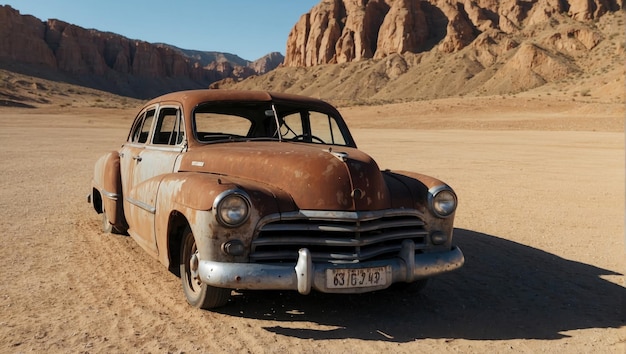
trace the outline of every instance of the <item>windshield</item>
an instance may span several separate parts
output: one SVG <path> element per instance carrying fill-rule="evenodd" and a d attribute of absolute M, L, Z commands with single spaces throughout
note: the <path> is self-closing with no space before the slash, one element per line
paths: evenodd
<path fill-rule="evenodd" d="M 256 103 L 213 103 L 198 106 L 194 112 L 194 134 L 198 141 L 204 143 L 231 141 L 264 140 L 274 140 L 311 143 L 337 145 L 348 145 L 349 140 L 343 130 L 337 118 L 327 113 L 301 106 L 277 105 L 272 105 L 266 102 Z"/>

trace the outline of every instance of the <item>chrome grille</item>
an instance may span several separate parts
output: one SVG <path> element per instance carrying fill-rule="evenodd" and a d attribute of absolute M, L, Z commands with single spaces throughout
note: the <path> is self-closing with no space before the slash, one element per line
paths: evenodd
<path fill-rule="evenodd" d="M 251 262 L 273 262 L 296 261 L 299 249 L 308 248 L 315 262 L 353 263 L 396 256 L 401 248 L 402 241 L 408 239 L 413 241 L 417 249 L 424 249 L 427 244 L 427 231 L 422 218 L 415 214 L 398 214 L 398 212 L 360 214 L 356 213 L 333 213 L 315 212 L 313 216 L 301 212 L 292 215 L 277 217 L 265 221 L 259 228 L 256 236 L 252 243 L 250 258 Z"/>

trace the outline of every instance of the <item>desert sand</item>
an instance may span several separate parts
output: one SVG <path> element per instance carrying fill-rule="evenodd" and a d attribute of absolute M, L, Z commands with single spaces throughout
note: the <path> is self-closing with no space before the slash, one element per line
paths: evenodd
<path fill-rule="evenodd" d="M 490 97 L 477 99 L 453 99 L 378 106 L 341 108 L 360 148 L 373 156 L 382 168 L 418 171 L 443 179 L 456 189 L 460 202 L 456 217 L 455 242 L 465 252 L 466 264 L 461 270 L 434 279 L 421 294 L 392 291 L 347 296 L 318 294 L 304 296 L 289 292 L 236 292 L 228 306 L 214 311 L 195 310 L 186 303 L 178 279 L 139 248 L 130 237 L 101 234 L 99 217 L 86 202 L 94 162 L 99 156 L 120 146 L 126 136 L 136 110 L 51 106 L 32 109 L 0 108 L 0 275 L 0 353 L 58 352 L 87 353 L 138 352 L 171 353 L 327 353 L 500 352 L 626 353 L 626 250 L 624 242 L 624 106 L 526 97 Z"/>

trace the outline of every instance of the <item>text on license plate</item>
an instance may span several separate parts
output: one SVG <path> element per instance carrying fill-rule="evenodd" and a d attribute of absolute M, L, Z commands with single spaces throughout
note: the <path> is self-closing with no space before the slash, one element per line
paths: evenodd
<path fill-rule="evenodd" d="M 386 267 L 375 267 L 371 268 L 351 269 L 327 269 L 326 274 L 326 284 L 327 288 L 354 288 L 363 287 L 382 286 L 387 284 L 387 276 Z"/>

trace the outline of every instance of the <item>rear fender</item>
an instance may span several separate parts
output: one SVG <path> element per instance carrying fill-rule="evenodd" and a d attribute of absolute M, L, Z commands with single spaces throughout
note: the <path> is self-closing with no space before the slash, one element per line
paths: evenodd
<path fill-rule="evenodd" d="M 101 157 L 95 164 L 94 173 L 93 187 L 99 191 L 102 202 L 102 206 L 93 206 L 98 211 L 102 211 L 106 213 L 110 223 L 120 230 L 126 229 L 126 222 L 123 211 L 123 205 L 122 188 L 120 170 L 120 159 L 118 151 L 113 151 Z M 97 198 L 92 198 L 94 203 L 97 201 Z"/>

